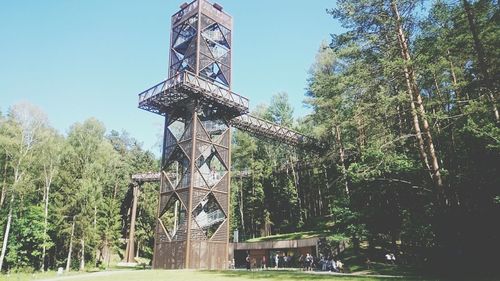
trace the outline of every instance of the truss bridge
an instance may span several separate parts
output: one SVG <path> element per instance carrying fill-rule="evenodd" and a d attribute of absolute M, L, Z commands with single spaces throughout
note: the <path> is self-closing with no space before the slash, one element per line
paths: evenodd
<path fill-rule="evenodd" d="M 298 146 L 313 147 L 320 145 L 316 140 L 303 134 L 288 128 L 249 114 L 249 100 L 246 98 L 212 82 L 208 79 L 197 76 L 189 71 L 185 71 L 161 82 L 139 94 L 139 108 L 164 116 L 167 112 L 176 110 L 180 103 L 188 104 L 193 99 L 197 99 L 207 104 L 214 110 L 224 111 L 230 125 L 243 131 L 248 132 L 254 136 L 263 138 L 293 146 Z"/>

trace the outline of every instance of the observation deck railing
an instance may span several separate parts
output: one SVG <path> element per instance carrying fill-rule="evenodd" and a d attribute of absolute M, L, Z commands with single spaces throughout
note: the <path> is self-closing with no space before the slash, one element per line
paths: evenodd
<path fill-rule="evenodd" d="M 131 178 L 133 179 L 131 180 L 138 183 L 151 182 L 159 182 L 161 177 L 161 173 L 159 172 L 146 172 L 148 173 L 133 174 Z M 232 171 L 232 176 L 237 177 L 243 177 L 243 178 L 251 176 L 251 172 L 247 170 L 243 170 L 245 171 Z M 175 173 L 171 173 L 173 174 L 167 174 L 167 175 L 172 177 L 176 177 Z"/>
<path fill-rule="evenodd" d="M 160 181 L 160 175 L 162 175 L 158 172 L 159 173 L 153 172 L 150 172 L 146 173 L 136 174 L 132 175 L 132 180 L 139 183 L 148 182 L 155 182 Z"/>
<path fill-rule="evenodd" d="M 139 108 L 161 114 L 165 112 L 161 110 L 172 106 L 177 102 L 189 97 L 198 98 L 203 101 L 227 108 L 229 111 L 233 112 L 232 116 L 236 116 L 248 113 L 249 107 L 249 101 L 247 98 L 237 94 L 221 86 L 219 86 L 209 80 L 198 76 L 188 71 L 184 71 L 175 75 L 170 78 L 163 81 L 144 91 L 139 94 Z"/>

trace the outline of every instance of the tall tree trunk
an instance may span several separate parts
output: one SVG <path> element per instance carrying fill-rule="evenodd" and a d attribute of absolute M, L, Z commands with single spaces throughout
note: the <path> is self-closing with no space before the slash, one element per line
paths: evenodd
<path fill-rule="evenodd" d="M 438 108 L 442 106 L 443 106 L 444 109 L 448 109 L 450 108 L 446 105 L 448 101 L 445 101 L 444 97 L 443 96 L 438 82 L 437 77 L 435 73 L 433 73 L 433 75 L 434 85 L 436 89 L 436 93 L 439 100 Z"/>
<path fill-rule="evenodd" d="M 46 240 L 48 224 L 48 213 L 49 199 L 51 183 L 52 179 L 52 175 L 50 173 L 50 176 L 46 177 L 45 182 L 44 200 L 45 205 L 44 214 L 44 224 L 43 243 L 42 247 L 41 266 L 41 271 L 45 271 L 45 266 L 46 246 Z M 45 173 L 47 175 L 46 170 Z"/>
<path fill-rule="evenodd" d="M 140 242 L 141 241 L 137 240 L 137 244 L 136 257 L 137 259 L 139 257 L 140 249 Z"/>
<path fill-rule="evenodd" d="M 422 132 L 420 127 L 420 123 L 415 103 L 414 96 L 410 80 L 409 69 L 405 66 L 403 70 L 404 71 L 405 79 L 406 84 L 409 97 L 410 105 L 410 110 L 412 121 L 413 128 L 415 132 L 415 136 L 417 140 L 418 149 L 420 158 L 425 170 L 430 172 L 429 173 L 430 178 L 432 178 L 432 175 L 428 157 L 426 150 Z"/>
<path fill-rule="evenodd" d="M 330 182 L 327 167 L 325 164 L 322 164 L 324 173 L 325 183 L 325 194 L 331 194 L 331 192 L 330 192 L 332 184 Z M 329 201 L 328 199 L 326 203 L 327 210 L 331 209 L 329 208 L 332 202 L 331 201 L 331 197 Z M 330 214 L 331 214 L 331 212 L 327 213 Z"/>
<path fill-rule="evenodd" d="M 318 201 L 319 211 L 319 215 L 323 215 L 324 205 L 323 200 L 323 196 L 321 190 L 321 186 L 323 186 L 318 184 L 317 186 L 318 192 Z"/>
<path fill-rule="evenodd" d="M 361 114 L 357 114 L 354 118 L 356 119 L 358 135 L 358 139 L 357 143 L 358 147 L 358 150 L 361 151 L 362 149 L 366 144 L 366 135 L 364 126 L 363 122 L 363 118 Z"/>
<path fill-rule="evenodd" d="M 422 100 L 416 80 L 415 75 L 410 63 L 411 59 L 410 53 L 402 26 L 398 9 L 394 0 L 391 4 L 391 8 L 395 16 L 397 33 L 402 57 L 405 62 L 404 68 L 405 78 L 408 89 L 411 99 L 412 114 L 414 118 L 414 127 L 417 135 L 420 135 L 419 120 L 419 116 L 422 122 L 423 132 L 426 137 L 427 145 L 427 151 L 429 158 L 427 162 L 427 167 L 430 163 L 430 169 L 433 181 L 440 195 L 443 191 L 443 181 L 439 169 L 439 163 L 434 146 L 433 141 Z M 419 146 L 421 150 L 421 157 L 425 159 L 425 146 L 423 146 L 423 140 L 419 140 Z"/>
<path fill-rule="evenodd" d="M 403 136 L 403 120 L 401 106 L 399 105 L 397 105 L 396 110 L 398 118 L 398 135 L 399 137 Z"/>
<path fill-rule="evenodd" d="M 94 213 L 93 226 L 95 230 L 97 226 L 97 205 L 94 205 Z"/>
<path fill-rule="evenodd" d="M 75 217 L 73 216 L 72 228 L 71 230 L 70 241 L 68 253 L 66 267 L 66 272 L 70 272 L 71 260 L 73 245 L 73 241 L 75 226 Z"/>
<path fill-rule="evenodd" d="M 434 85 L 436 89 L 436 95 L 438 99 L 437 103 L 435 99 L 433 100 L 435 101 L 431 100 L 434 98 L 433 95 L 432 90 L 429 96 L 429 102 L 431 103 L 432 107 L 432 113 L 435 117 L 437 112 L 436 108 L 441 109 L 442 105 L 444 110 L 448 109 L 448 105 L 450 104 L 445 102 L 441 93 L 439 85 L 437 81 L 437 78 L 435 74 L 433 74 Z M 436 123 L 436 127 L 438 134 L 441 132 L 441 122 L 437 118 L 435 125 Z"/>
<path fill-rule="evenodd" d="M 7 248 L 8 239 L 9 237 L 12 220 L 12 214 L 14 199 L 14 192 L 11 196 L 9 207 L 9 212 L 8 214 L 6 227 L 2 246 L 2 250 L 0 256 L 0 271 L 1 271 Z"/>
<path fill-rule="evenodd" d="M 450 52 L 448 48 L 447 53 L 447 58 L 449 62 L 450 66 L 450 74 L 452 79 L 451 79 L 453 87 L 455 94 L 456 103 L 459 110 L 461 113 L 461 105 L 462 107 L 461 100 L 462 100 L 461 93 L 460 89 L 458 85 L 458 80 L 455 72 L 455 68 L 452 60 Z M 467 100 L 469 99 L 468 95 L 466 92 L 467 96 Z"/>
<path fill-rule="evenodd" d="M 240 192 L 240 199 L 239 208 L 241 223 L 242 231 L 244 235 L 245 233 L 244 214 L 243 209 L 243 184 L 242 175 L 240 175 L 240 181 L 241 185 Z"/>
<path fill-rule="evenodd" d="M 345 162 L 345 155 L 341 139 L 340 125 L 335 125 L 335 136 L 339 151 L 339 156 L 341 164 L 342 172 L 344 180 L 344 186 L 347 198 L 349 199 L 350 197 L 350 193 L 347 175 L 347 170 Z"/>
<path fill-rule="evenodd" d="M 473 9 L 468 1 L 469 0 L 462 0 L 465 12 L 466 13 L 469 25 L 469 29 L 472 35 L 473 41 L 474 50 L 476 54 L 477 59 L 477 63 L 479 71 L 487 87 L 487 96 L 491 103 L 492 107 L 493 114 L 496 122 L 500 122 L 500 115 L 496 103 L 496 88 L 495 90 L 492 81 L 490 77 L 488 69 L 486 57 L 482 43 L 480 39 L 478 30 Z"/>
<path fill-rule="evenodd" d="M 83 236 L 81 239 L 81 250 L 80 265 L 79 270 L 82 271 L 84 270 L 85 266 L 85 242 Z"/>
<path fill-rule="evenodd" d="M 6 153 L 5 158 L 5 160 L 3 172 L 3 178 L 2 189 L 0 197 L 0 208 L 2 207 L 5 199 L 7 187 L 7 180 L 8 162 L 8 156 Z"/>
<path fill-rule="evenodd" d="M 116 199 L 118 187 L 118 182 L 115 182 L 114 190 L 113 193 L 113 197 L 111 198 Z"/>
<path fill-rule="evenodd" d="M 292 173 L 294 184 L 297 193 L 297 197 L 298 209 L 301 210 L 302 210 L 302 203 L 299 194 L 299 178 L 298 174 L 295 170 L 293 162 L 290 155 L 289 159 L 287 160 L 290 162 Z"/>
<path fill-rule="evenodd" d="M 111 255 L 111 249 L 108 245 L 106 250 L 107 252 L 106 257 L 107 267 L 108 269 L 110 265 Z"/>

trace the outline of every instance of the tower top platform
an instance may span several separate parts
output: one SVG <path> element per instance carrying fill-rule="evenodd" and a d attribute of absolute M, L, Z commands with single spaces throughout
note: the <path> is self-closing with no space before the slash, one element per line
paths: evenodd
<path fill-rule="evenodd" d="M 184 71 L 174 76 L 155 85 L 139 94 L 139 108 L 158 114 L 163 115 L 187 104 L 195 99 L 210 107 L 224 111 L 229 119 L 231 118 L 245 114 L 249 112 L 249 101 L 248 99 L 214 83 L 207 79 L 196 75 L 188 71 Z"/>

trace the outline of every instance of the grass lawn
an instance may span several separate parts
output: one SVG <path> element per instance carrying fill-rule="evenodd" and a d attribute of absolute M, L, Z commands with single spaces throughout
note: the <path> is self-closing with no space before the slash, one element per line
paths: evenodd
<path fill-rule="evenodd" d="M 48 271 L 43 273 L 39 272 L 35 273 L 20 273 L 6 274 L 0 273 L 0 281 L 18 281 L 39 280 L 53 278 L 57 276 L 55 271 Z M 86 274 L 86 272 L 82 272 L 75 271 L 73 272 L 67 273 L 64 275 L 68 277 L 72 276 Z"/>
<path fill-rule="evenodd" d="M 11 281 L 45 280 L 50 281 L 102 281 L 106 280 L 133 281 L 140 281 L 144 280 L 151 281 L 162 281 L 166 280 L 185 281 L 193 280 L 196 281 L 236 281 L 257 280 L 261 281 L 310 280 L 331 280 L 350 281 L 359 280 L 363 281 L 404 280 L 416 280 L 429 281 L 438 279 L 420 279 L 404 278 L 370 277 L 342 275 L 344 276 L 325 274 L 309 274 L 300 272 L 286 271 L 252 271 L 252 272 L 236 270 L 237 271 L 194 271 L 172 270 L 125 270 L 121 271 L 110 271 L 78 274 L 70 276 L 65 276 L 57 277 L 54 272 L 31 274 L 24 274 L 0 275 L 0 280 Z"/>

